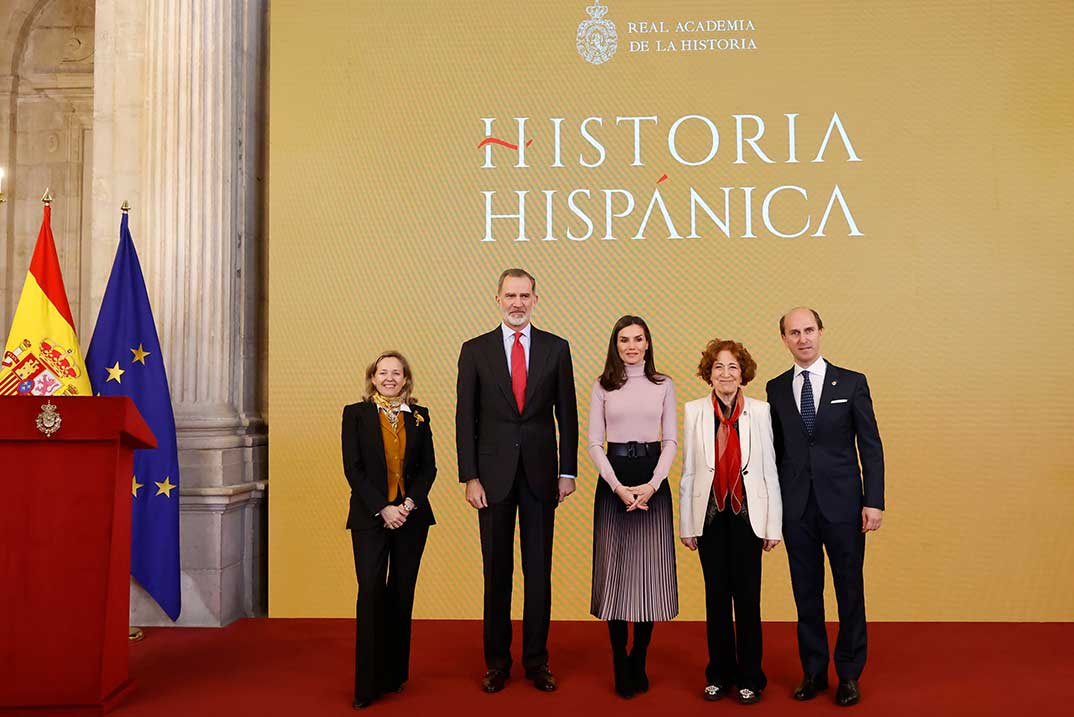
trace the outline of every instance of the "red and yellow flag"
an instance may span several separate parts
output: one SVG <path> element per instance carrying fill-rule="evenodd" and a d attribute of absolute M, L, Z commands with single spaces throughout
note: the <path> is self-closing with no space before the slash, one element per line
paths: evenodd
<path fill-rule="evenodd" d="M 50 206 L 46 205 L 37 242 L 0 365 L 0 395 L 91 396 L 91 389 L 68 302 L 50 224 Z"/>

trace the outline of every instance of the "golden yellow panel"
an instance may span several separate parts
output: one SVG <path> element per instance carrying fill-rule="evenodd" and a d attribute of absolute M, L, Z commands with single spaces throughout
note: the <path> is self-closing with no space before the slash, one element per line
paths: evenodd
<path fill-rule="evenodd" d="M 653 329 L 658 367 L 676 380 L 680 405 L 708 390 L 693 374 L 700 349 L 713 335 L 743 340 L 761 365 L 748 394 L 763 399 L 765 381 L 791 366 L 778 334 L 777 319 L 789 306 L 812 304 L 825 318 L 824 355 L 869 377 L 887 455 L 887 508 L 883 529 L 868 539 L 866 577 L 871 620 L 1074 620 L 1074 478 L 1071 359 L 1074 354 L 1074 144 L 1070 132 L 1074 106 L 1074 7 L 1069 3 L 692 2 L 672 0 L 609 0 L 604 18 L 588 18 L 586 0 L 535 2 L 275 2 L 271 5 L 270 118 L 270 609 L 273 616 L 352 616 L 355 590 L 339 442 L 341 408 L 361 397 L 360 371 L 383 348 L 400 348 L 414 364 L 418 395 L 430 408 L 440 473 L 431 497 L 438 515 L 423 561 L 415 614 L 428 618 L 478 618 L 483 604 L 477 522 L 458 485 L 453 431 L 456 360 L 463 340 L 496 327 L 495 278 L 505 266 L 525 266 L 538 277 L 537 325 L 571 340 L 584 437 L 589 396 L 614 319 L 627 312 L 645 316 Z M 557 512 L 552 617 L 570 620 L 588 615 L 594 471 L 582 449 L 578 494 Z M 767 620 L 795 617 L 783 547 L 765 557 L 763 608 Z M 679 550 L 682 618 L 703 618 L 703 590 L 696 555 Z M 614 23 L 617 32 L 591 33 L 589 20 Z"/>

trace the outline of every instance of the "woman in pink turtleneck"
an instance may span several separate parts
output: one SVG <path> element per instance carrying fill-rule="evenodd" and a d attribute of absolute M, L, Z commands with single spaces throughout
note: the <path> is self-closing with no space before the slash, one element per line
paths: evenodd
<path fill-rule="evenodd" d="M 674 530 L 671 493 L 667 479 L 677 448 L 676 403 L 672 379 L 655 371 L 650 331 L 643 318 L 627 315 L 619 319 L 612 330 L 603 374 L 593 386 L 589 420 L 589 454 L 600 474 L 595 495 L 594 518 L 593 573 L 591 614 L 608 622 L 613 658 L 615 691 L 625 699 L 650 688 L 644 664 L 655 621 L 674 619 L 678 612 Z M 627 653 L 628 626 L 634 622 L 633 648 Z"/>

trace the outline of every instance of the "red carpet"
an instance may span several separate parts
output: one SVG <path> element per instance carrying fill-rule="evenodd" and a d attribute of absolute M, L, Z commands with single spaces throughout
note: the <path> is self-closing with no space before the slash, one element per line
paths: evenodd
<path fill-rule="evenodd" d="M 657 625 L 649 660 L 651 692 L 625 702 L 612 692 L 610 655 L 605 624 L 595 621 L 553 623 L 550 647 L 561 690 L 551 694 L 539 694 L 522 677 L 517 655 L 520 643 L 516 624 L 516 668 L 505 692 L 487 696 L 478 689 L 483 668 L 480 622 L 419 621 L 415 624 L 410 682 L 402 694 L 388 696 L 360 714 L 438 716 L 448 714 L 557 717 L 565 714 L 676 715 L 741 713 L 803 717 L 825 714 L 914 717 L 925 715 L 1074 715 L 1074 624 L 932 623 L 879 623 L 870 625 L 870 656 L 862 682 L 863 702 L 848 712 L 831 704 L 834 687 L 812 702 L 798 704 L 789 695 L 800 676 L 793 623 L 765 624 L 765 668 L 770 681 L 761 704 L 745 707 L 728 700 L 708 704 L 701 699 L 705 656 L 703 624 L 693 621 Z M 351 708 L 353 672 L 353 620 L 244 619 L 223 630 L 146 628 L 146 640 L 131 647 L 131 675 L 136 688 L 112 714 L 118 717 L 205 717 L 240 715 L 357 715 Z"/>

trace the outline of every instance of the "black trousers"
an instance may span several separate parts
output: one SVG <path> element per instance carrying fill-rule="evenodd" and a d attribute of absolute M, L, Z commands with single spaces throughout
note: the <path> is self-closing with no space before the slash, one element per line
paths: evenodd
<path fill-rule="evenodd" d="M 519 524 L 524 592 L 522 661 L 527 672 L 548 663 L 547 644 L 551 610 L 551 580 L 553 537 L 556 501 L 540 501 L 529 486 L 520 461 L 511 491 L 504 500 L 478 511 L 484 580 L 484 654 L 488 669 L 509 671 L 512 661 L 510 649 L 512 640 L 511 607 L 512 598 L 515 518 L 517 510 Z"/>
<path fill-rule="evenodd" d="M 709 661 L 706 671 L 707 683 L 727 687 L 731 685 L 760 692 L 767 686 L 767 679 L 762 669 L 762 630 L 760 613 L 761 563 L 763 541 L 755 535 L 747 518 L 733 513 L 729 508 L 718 512 L 698 539 L 698 549 L 706 590 L 706 621 Z"/>
<path fill-rule="evenodd" d="M 398 529 L 390 530 L 381 525 L 371 528 L 351 530 L 358 589 L 356 609 L 355 680 L 355 700 L 372 700 L 384 692 L 396 689 L 408 680 L 412 614 L 417 576 L 429 529 L 429 525 L 408 521 Z"/>
<path fill-rule="evenodd" d="M 835 588 L 840 624 L 834 657 L 837 674 L 841 680 L 859 679 L 866 661 L 867 643 L 863 572 L 865 537 L 861 530 L 860 520 L 849 523 L 833 523 L 825 519 L 818 507 L 811 487 L 801 519 L 784 521 L 784 539 L 789 561 L 792 584 L 798 615 L 798 639 L 800 659 L 804 673 L 811 675 L 827 674 L 829 655 L 823 597 L 825 577 L 823 551 L 827 552 Z"/>

